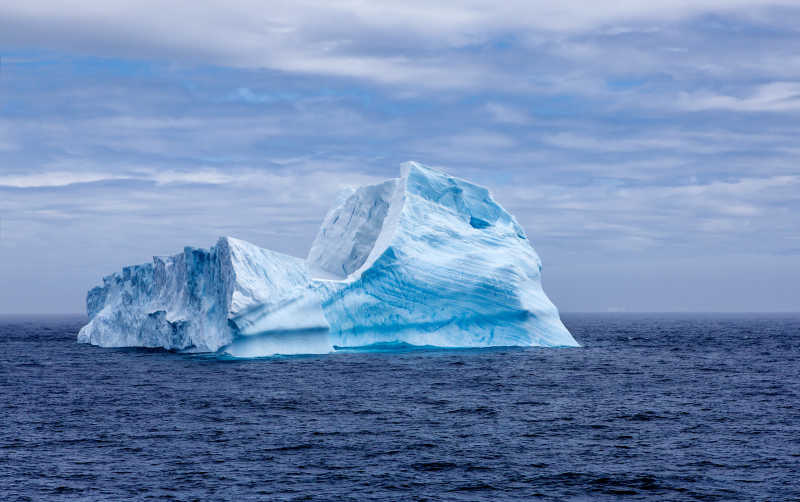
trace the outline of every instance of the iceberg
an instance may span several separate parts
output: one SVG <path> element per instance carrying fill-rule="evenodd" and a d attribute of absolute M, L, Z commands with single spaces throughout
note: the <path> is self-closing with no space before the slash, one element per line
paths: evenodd
<path fill-rule="evenodd" d="M 226 236 L 209 249 L 186 248 L 182 254 L 154 258 L 152 263 L 124 268 L 122 272 L 108 276 L 86 296 L 89 322 L 78 334 L 78 341 L 107 347 L 136 346 L 203 352 L 222 351 L 235 356 L 330 352 L 335 349 L 394 343 L 446 347 L 528 346 L 578 346 L 541 287 L 541 262 L 519 223 L 493 199 L 488 189 L 412 161 L 403 165 L 400 177 L 347 192 L 326 216 L 305 261 Z"/>

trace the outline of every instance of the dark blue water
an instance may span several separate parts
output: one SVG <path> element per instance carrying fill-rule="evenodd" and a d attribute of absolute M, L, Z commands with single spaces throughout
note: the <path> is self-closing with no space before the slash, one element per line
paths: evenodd
<path fill-rule="evenodd" d="M 421 350 L 230 361 L 149 350 L 96 348 L 73 342 L 82 318 L 2 318 L 0 328 L 0 500 L 118 500 L 123 499 L 246 500 L 800 500 L 800 317 L 796 315 L 565 315 L 565 322 L 584 347 L 577 349 Z"/>

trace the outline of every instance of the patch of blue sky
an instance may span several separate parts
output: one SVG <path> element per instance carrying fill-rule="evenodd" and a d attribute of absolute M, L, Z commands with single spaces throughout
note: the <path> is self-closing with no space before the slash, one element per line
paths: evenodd
<path fill-rule="evenodd" d="M 651 83 L 652 79 L 638 78 L 616 78 L 612 79 L 606 80 L 606 84 L 609 89 L 613 91 L 625 91 L 641 87 Z"/>

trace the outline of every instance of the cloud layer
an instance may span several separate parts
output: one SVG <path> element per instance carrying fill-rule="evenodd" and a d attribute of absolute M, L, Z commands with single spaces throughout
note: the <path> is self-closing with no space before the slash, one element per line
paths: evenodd
<path fill-rule="evenodd" d="M 81 311 L 84 292 L 105 273 L 192 245 L 209 246 L 220 235 L 232 235 L 302 257 L 339 188 L 395 176 L 400 162 L 414 158 L 487 185 L 526 227 L 544 259 L 546 287 L 563 310 L 796 310 L 800 263 L 798 115 L 800 111 L 800 9 L 790 2 L 656 0 L 605 5 L 588 1 L 487 3 L 306 2 L 270 5 L 252 2 L 154 4 L 86 3 L 72 9 L 37 1 L 0 6 L 0 98 L 0 277 L 0 312 Z"/>

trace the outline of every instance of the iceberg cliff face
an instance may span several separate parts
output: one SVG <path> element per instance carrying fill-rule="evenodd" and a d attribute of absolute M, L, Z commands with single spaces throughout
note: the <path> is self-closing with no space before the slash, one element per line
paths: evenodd
<path fill-rule="evenodd" d="M 78 341 L 109 347 L 136 346 L 207 352 L 217 351 L 241 336 L 309 330 L 327 330 L 318 295 L 312 288 L 303 260 L 257 247 L 241 240 L 225 237 L 209 250 L 186 248 L 182 254 L 166 257 L 154 257 L 153 263 L 124 268 L 121 274 L 113 274 L 104 278 L 103 285 L 92 289 L 87 296 L 87 306 L 90 322 L 79 331 Z"/>
<path fill-rule="evenodd" d="M 77 340 L 104 346 L 141 346 L 194 351 L 226 351 L 235 355 L 325 352 L 338 347 L 362 346 L 385 341 L 450 347 L 513 346 L 577 346 L 541 287 L 541 263 L 518 222 L 496 203 L 485 188 L 414 163 L 406 163 L 400 178 L 355 190 L 328 213 L 305 261 L 261 248 L 234 238 L 222 238 L 209 250 L 186 248 L 183 253 L 125 269 L 104 279 L 104 285 L 91 290 L 86 300 L 90 321 L 80 332 Z"/>

